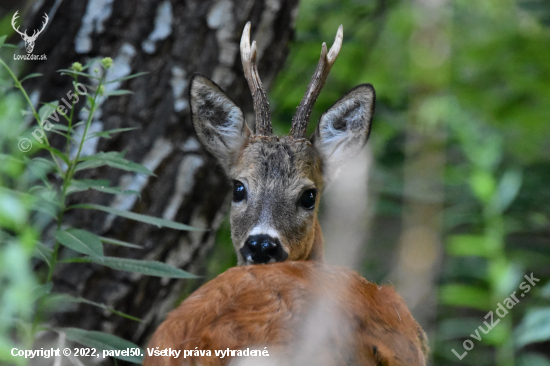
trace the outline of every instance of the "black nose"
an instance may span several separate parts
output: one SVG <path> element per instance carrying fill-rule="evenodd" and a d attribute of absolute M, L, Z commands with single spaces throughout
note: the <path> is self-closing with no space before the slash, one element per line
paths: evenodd
<path fill-rule="evenodd" d="M 257 264 L 262 264 L 270 262 L 280 262 L 285 260 L 289 255 L 283 250 L 279 240 L 268 235 L 260 234 L 262 235 L 254 235 L 249 237 L 240 251 L 243 257 L 247 262 L 251 262 Z"/>

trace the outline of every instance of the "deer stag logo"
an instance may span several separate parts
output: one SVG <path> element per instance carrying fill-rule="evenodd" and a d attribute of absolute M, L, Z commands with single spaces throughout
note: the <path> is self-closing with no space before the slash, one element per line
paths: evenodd
<path fill-rule="evenodd" d="M 18 11 L 16 11 L 12 18 L 12 22 L 11 23 L 13 28 L 17 33 L 21 35 L 22 38 L 25 43 L 25 46 L 27 53 L 32 53 L 37 38 L 42 32 L 45 28 L 47 24 L 49 19 L 45 12 L 44 16 L 45 21 L 42 24 L 42 29 L 38 30 L 34 30 L 32 36 L 27 36 L 27 29 L 23 32 L 19 31 L 19 27 L 16 28 L 15 22 L 18 17 Z"/>

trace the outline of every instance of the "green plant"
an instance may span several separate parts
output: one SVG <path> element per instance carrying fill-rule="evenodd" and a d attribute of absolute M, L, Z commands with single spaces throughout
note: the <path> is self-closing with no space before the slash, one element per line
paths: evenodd
<path fill-rule="evenodd" d="M 451 361 L 478 365 L 481 360 L 491 359 L 496 366 L 528 365 L 549 365 L 548 359 L 534 353 L 522 352 L 523 346 L 549 340 L 550 336 L 548 329 L 550 314 L 547 300 L 545 307 L 532 307 L 537 303 L 542 305 L 546 301 L 540 301 L 548 287 L 543 287 L 544 271 L 535 272 L 537 266 L 520 258 L 530 251 L 524 248 L 521 255 L 513 255 L 507 245 L 507 237 L 521 225 L 508 211 L 517 198 L 522 186 L 523 175 L 520 169 L 507 161 L 502 136 L 494 129 L 465 111 L 456 100 L 449 98 L 445 102 L 448 109 L 450 134 L 454 145 L 460 147 L 463 163 L 448 168 L 449 193 L 453 200 L 460 202 L 449 209 L 448 216 L 455 222 L 449 222 L 454 232 L 446 238 L 446 251 L 449 256 L 439 291 L 439 300 L 442 305 L 455 308 L 455 314 L 439 323 L 439 355 Z M 466 217 L 459 213 L 468 205 L 471 213 Z M 464 182 L 468 186 L 470 193 L 465 191 Z"/>
<path fill-rule="evenodd" d="M 0 101 L 0 115 L 9 115 L 2 124 L 11 123 L 11 133 L 1 136 L 0 177 L 2 185 L 0 193 L 0 301 L 0 360 L 25 365 L 25 358 L 11 356 L 10 350 L 18 344 L 21 349 L 30 349 L 37 332 L 46 329 L 45 320 L 52 305 L 61 302 L 82 302 L 105 309 L 118 315 L 137 321 L 141 321 L 132 316 L 85 299 L 52 292 L 54 272 L 60 263 L 97 263 L 114 269 L 171 278 L 191 278 L 196 276 L 160 262 L 104 256 L 104 245 L 137 246 L 114 239 L 102 237 L 81 228 L 74 228 L 65 224 L 64 216 L 69 210 L 82 209 L 98 210 L 148 224 L 182 230 L 199 230 L 184 224 L 95 204 L 67 205 L 68 196 L 90 189 L 112 194 L 139 194 L 119 187 L 111 187 L 108 180 L 76 179 L 75 175 L 80 171 L 107 165 L 122 170 L 149 175 L 154 175 L 147 168 L 124 158 L 124 152 L 99 152 L 90 156 L 82 156 L 85 141 L 94 137 L 108 137 L 131 129 L 118 129 L 89 134 L 89 128 L 101 101 L 113 96 L 128 94 L 129 90 L 112 90 L 112 84 L 143 75 L 139 73 L 112 80 L 108 79 L 108 71 L 114 61 L 107 57 L 100 61 L 92 60 L 86 66 L 75 62 L 71 68 L 58 71 L 72 78 L 72 88 L 60 101 L 45 103 L 36 111 L 22 83 L 25 79 L 41 76 L 34 73 L 20 80 L 1 57 L 0 64 L 13 83 L 0 92 L 4 94 Z M 110 334 L 73 328 L 51 329 L 65 334 L 68 339 L 99 350 L 130 348 L 139 349 L 136 345 Z M 38 219 L 50 216 L 55 225 L 54 237 L 40 236 L 41 228 L 37 223 Z M 22 116 L 17 114 L 16 109 L 23 109 L 25 102 L 30 110 L 22 113 L 32 117 L 38 125 L 24 131 L 14 127 L 22 125 Z M 32 271 L 31 256 L 46 262 L 48 270 L 42 277 Z M 60 134 L 65 140 L 64 149 L 57 149 L 49 143 L 48 133 Z M 73 257 L 61 260 L 59 254 L 63 246 L 73 251 Z M 141 355 L 135 354 L 130 356 L 114 356 L 127 361 L 141 363 Z M 23 151 L 33 154 L 46 149 L 50 158 L 39 157 L 28 158 Z M 74 129 L 83 125 L 83 132 L 80 136 Z M 83 121 L 76 121 L 77 115 L 87 115 Z M 12 86 L 20 91 L 19 95 L 12 92 Z M 0 37 L 1 48 L 6 37 Z M 75 148 L 76 154 L 70 154 L 71 147 Z M 19 150 L 15 147 L 20 136 Z M 74 112 L 81 105 L 79 114 Z M 86 102 L 78 104 L 82 97 Z M 17 107 L 8 108 L 9 103 Z"/>
<path fill-rule="evenodd" d="M 498 134 L 466 113 L 452 100 L 448 100 L 451 134 L 457 141 L 467 162 L 458 169 L 449 168 L 451 175 L 465 177 L 475 200 L 480 209 L 478 231 L 451 235 L 447 239 L 446 252 L 453 257 L 479 258 L 482 264 L 475 275 L 482 284 L 448 283 L 440 287 L 440 302 L 447 305 L 468 307 L 486 312 L 494 311 L 498 304 L 511 294 L 518 285 L 523 274 L 520 268 L 506 256 L 505 239 L 508 233 L 505 223 L 505 212 L 518 194 L 521 184 L 521 172 L 508 167 L 503 173 L 499 172 L 503 151 L 502 140 Z M 477 334 L 481 334 L 480 342 L 496 347 L 495 361 L 496 365 L 514 365 L 514 353 L 512 335 L 512 315 L 501 318 L 493 314 L 495 321 L 488 324 L 500 323 L 493 327 L 483 325 L 483 316 L 477 321 L 465 322 L 471 329 L 467 329 L 467 334 L 473 333 L 481 327 Z M 457 354 L 463 354 L 463 348 L 456 346 Z"/>

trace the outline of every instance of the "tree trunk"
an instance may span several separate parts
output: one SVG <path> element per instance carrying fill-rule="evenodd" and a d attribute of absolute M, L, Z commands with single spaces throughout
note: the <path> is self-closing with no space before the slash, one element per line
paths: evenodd
<path fill-rule="evenodd" d="M 97 169 L 76 178 L 109 179 L 112 185 L 121 185 L 140 192 L 141 198 L 130 196 L 121 197 L 95 192 L 76 195 L 69 204 L 91 202 L 158 217 L 162 217 L 210 230 L 202 232 L 185 232 L 152 226 L 90 210 L 71 210 L 63 222 L 108 237 L 142 245 L 142 250 L 113 246 L 105 248 L 105 255 L 162 261 L 199 275 L 208 250 L 212 247 L 216 231 L 227 210 L 226 199 L 229 186 L 220 168 L 198 143 L 192 127 L 188 102 L 188 83 L 193 73 L 200 72 L 212 78 L 241 106 L 248 116 L 252 116 L 252 100 L 240 65 L 239 44 L 242 30 L 249 19 L 252 23 L 252 38 L 258 41 L 259 71 L 267 88 L 283 64 L 287 54 L 297 8 L 297 0 L 188 0 L 184 1 L 128 0 L 47 0 L 37 2 L 24 17 L 27 28 L 40 25 L 45 11 L 49 16 L 49 25 L 37 39 L 34 54 L 47 54 L 47 61 L 27 61 L 25 73 L 41 72 L 44 76 L 26 81 L 26 86 L 41 102 L 58 101 L 71 89 L 70 79 L 55 72 L 78 61 L 84 64 L 91 58 L 111 56 L 114 60 L 113 75 L 120 76 L 146 71 L 147 75 L 124 82 L 120 87 L 131 90 L 134 94 L 111 98 L 104 103 L 92 125 L 94 131 L 136 126 L 140 129 L 86 144 L 85 151 L 89 154 L 99 151 L 127 151 L 126 158 L 143 164 L 155 173 L 154 177 L 126 173 L 110 168 Z M 142 319 L 141 324 L 88 305 L 81 305 L 56 314 L 52 321 L 54 326 L 66 326 L 105 331 L 145 346 L 148 337 L 180 298 L 186 280 L 169 280 L 123 272 L 92 264 L 61 264 L 54 275 L 54 291 L 66 293 L 100 303 Z M 49 229 L 44 238 L 53 238 Z M 52 137 L 54 146 L 61 143 Z"/>

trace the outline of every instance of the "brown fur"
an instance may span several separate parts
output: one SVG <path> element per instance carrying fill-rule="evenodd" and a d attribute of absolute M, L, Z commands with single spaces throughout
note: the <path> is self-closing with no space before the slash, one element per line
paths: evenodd
<path fill-rule="evenodd" d="M 310 260 L 322 262 L 324 261 L 324 240 L 320 224 L 317 218 L 314 224 L 315 233 L 314 234 L 314 239 L 311 250 L 306 260 Z"/>
<path fill-rule="evenodd" d="M 270 361 L 276 360 L 279 365 L 389 365 L 425 365 L 425 335 L 411 315 L 404 302 L 391 287 L 377 285 L 369 282 L 353 271 L 346 268 L 311 262 L 301 261 L 239 267 L 230 269 L 199 289 L 170 314 L 166 320 L 156 331 L 148 347 L 171 348 L 182 352 L 178 359 L 171 357 L 145 357 L 144 366 L 205 365 L 209 366 L 226 365 L 230 359 L 215 357 L 214 349 L 233 350 L 251 348 L 263 350 L 267 346 Z M 183 357 L 183 350 L 196 350 L 211 350 L 213 356 Z M 320 306 L 323 310 L 317 318 L 309 318 Z M 318 339 L 310 339 L 320 333 L 325 336 Z M 304 350 L 308 361 L 303 364 Z M 262 357 L 256 357 L 259 363 Z"/>
<path fill-rule="evenodd" d="M 199 140 L 219 161 L 230 179 L 241 182 L 245 189 L 247 198 L 234 199 L 231 210 L 231 234 L 240 264 L 248 264 L 239 251 L 251 235 L 263 234 L 276 236 L 288 257 L 288 262 L 232 268 L 201 287 L 177 308 L 156 331 L 148 348 L 180 350 L 211 350 L 211 356 L 181 358 L 145 356 L 144 366 L 204 365 L 209 366 L 226 365 L 230 359 L 216 357 L 214 350 L 257 348 L 267 347 L 271 361 L 278 365 L 361 365 L 370 366 L 425 365 L 427 350 L 425 334 L 412 317 L 403 300 L 389 287 L 373 285 L 351 270 L 323 264 L 323 238 L 317 215 L 318 205 L 325 182 L 341 163 L 363 147 L 369 135 L 375 98 L 374 89 L 368 84 L 358 86 L 341 99 L 322 116 L 312 142 L 301 138 L 253 135 L 244 122 L 243 114 L 218 86 L 203 76 L 197 74 L 191 81 L 190 100 L 194 124 Z M 313 210 L 299 204 L 302 194 L 310 189 L 318 190 Z"/>

